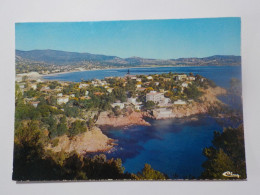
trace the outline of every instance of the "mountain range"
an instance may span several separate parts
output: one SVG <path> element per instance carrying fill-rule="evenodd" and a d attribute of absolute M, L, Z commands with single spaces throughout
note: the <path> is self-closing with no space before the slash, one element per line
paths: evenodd
<path fill-rule="evenodd" d="M 101 67 L 104 66 L 125 67 L 129 66 L 147 66 L 158 65 L 164 66 L 168 65 L 172 66 L 176 65 L 197 66 L 207 66 L 211 65 L 213 66 L 236 65 L 241 65 L 241 56 L 225 55 L 216 55 L 208 57 L 200 58 L 189 58 L 167 59 L 164 60 L 160 59 L 152 59 L 137 57 L 122 58 L 115 56 L 101 55 L 97 54 L 85 53 L 71 52 L 55 50 L 51 50 L 36 50 L 26 51 L 16 50 L 16 64 L 27 63 L 28 65 L 37 63 L 38 64 L 44 64 L 45 66 L 52 65 L 60 66 L 69 65 L 92 65 Z"/>

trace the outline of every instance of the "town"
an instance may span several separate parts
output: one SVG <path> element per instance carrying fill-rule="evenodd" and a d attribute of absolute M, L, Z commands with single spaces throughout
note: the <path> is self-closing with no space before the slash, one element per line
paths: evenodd
<path fill-rule="evenodd" d="M 79 83 L 51 81 L 44 81 L 40 79 L 33 80 L 28 77 L 24 78 L 18 80 L 17 84 L 23 95 L 24 99 L 24 103 L 29 104 L 37 108 L 38 105 L 44 102 L 56 109 L 60 110 L 61 112 L 70 113 L 75 110 L 75 116 L 80 117 L 85 120 L 93 119 L 100 111 L 104 111 L 111 110 L 111 113 L 117 116 L 129 109 L 136 111 L 143 111 L 152 110 L 155 115 L 159 118 L 164 118 L 171 117 L 172 113 L 171 111 L 173 107 L 185 105 L 198 100 L 202 93 L 198 88 L 201 87 L 206 87 L 211 82 L 199 75 L 194 76 L 191 72 L 189 75 L 185 74 L 170 73 L 158 75 L 130 75 L 128 71 L 125 77 L 108 77 L 103 80 L 96 79 L 87 81 L 83 81 Z"/>
<path fill-rule="evenodd" d="M 40 121 L 42 131 L 46 137 L 45 144 L 51 143 L 53 149 L 59 142 L 56 138 L 60 138 L 61 136 L 72 137 L 79 135 L 85 132 L 90 132 L 94 129 L 104 126 L 122 127 L 132 125 L 151 125 L 144 119 L 147 117 L 154 119 L 159 119 L 176 118 L 193 115 L 207 113 L 209 109 L 217 106 L 218 99 L 212 96 L 209 97 L 213 103 L 208 104 L 208 100 L 202 101 L 206 93 L 214 87 L 218 89 L 213 82 L 199 75 L 188 74 L 170 73 L 147 75 L 132 75 L 128 72 L 124 77 L 107 77 L 102 80 L 96 79 L 77 82 L 50 81 L 44 80 L 39 77 L 29 76 L 35 74 L 29 74 L 22 78 L 17 76 L 16 83 L 16 125 L 27 126 L 24 122 L 28 119 Z M 112 147 L 107 141 L 106 146 L 101 150 L 106 150 Z M 107 137 L 102 140 L 108 140 Z M 99 134 L 103 134 L 99 130 Z"/>

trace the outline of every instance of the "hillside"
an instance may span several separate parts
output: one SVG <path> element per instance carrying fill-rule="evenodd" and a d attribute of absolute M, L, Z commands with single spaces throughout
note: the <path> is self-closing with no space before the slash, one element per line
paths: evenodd
<path fill-rule="evenodd" d="M 167 59 L 164 60 L 160 59 L 150 59 L 138 57 L 121 58 L 116 56 L 111 56 L 95 54 L 87 53 L 70 52 L 54 50 L 36 50 L 26 51 L 16 50 L 16 66 L 17 72 L 25 72 L 22 70 L 32 71 L 45 70 L 52 66 L 66 66 L 77 67 L 82 66 L 88 69 L 94 68 L 96 67 L 100 68 L 113 67 L 123 67 L 156 66 L 173 66 L 177 65 L 188 66 L 213 66 L 236 65 L 241 65 L 241 56 L 222 55 L 218 55 L 202 58 L 189 58 Z"/>

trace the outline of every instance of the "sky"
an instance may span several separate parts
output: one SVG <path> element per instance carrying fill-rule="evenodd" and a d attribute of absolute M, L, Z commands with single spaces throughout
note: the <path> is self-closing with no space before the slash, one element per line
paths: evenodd
<path fill-rule="evenodd" d="M 205 19 L 179 19 L 157 20 L 110 21 L 98 22 L 75 22 L 31 23 L 15 23 L 15 33 L 16 49 L 25 51 L 39 49 L 49 49 L 66 51 L 109 55 L 121 57 L 125 58 L 134 56 L 147 58 L 166 59 L 172 59 L 184 57 L 205 57 L 215 55 L 240 55 L 241 37 L 241 22 L 240 18 L 209 18 Z"/>

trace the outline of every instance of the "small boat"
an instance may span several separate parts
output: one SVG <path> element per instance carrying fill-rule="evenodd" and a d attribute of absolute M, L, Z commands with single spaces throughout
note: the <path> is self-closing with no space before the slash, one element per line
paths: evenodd
<path fill-rule="evenodd" d="M 238 174 L 233 174 L 232 172 L 228 171 L 227 171 L 222 174 L 222 175 L 226 177 L 234 178 L 238 178 L 241 176 Z"/>

